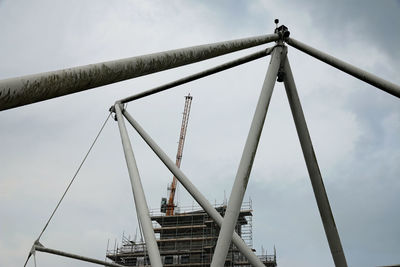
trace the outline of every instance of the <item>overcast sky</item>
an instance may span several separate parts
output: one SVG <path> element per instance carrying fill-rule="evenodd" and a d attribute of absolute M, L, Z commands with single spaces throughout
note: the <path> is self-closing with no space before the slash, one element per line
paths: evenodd
<path fill-rule="evenodd" d="M 272 33 L 275 26 L 273 20 L 277 18 L 290 29 L 292 37 L 400 85 L 400 1 L 287 1 L 283 2 L 261 1 L 104 1 L 36 1 L 0 0 L 0 79 L 48 71 L 195 45 Z M 372 266 L 400 264 L 400 102 L 397 98 L 345 74 L 290 47 L 288 54 L 321 171 L 349 266 Z M 102 124 L 115 100 L 269 46 L 265 45 L 258 48 L 72 95 L 0 112 L 0 266 L 22 266 L 30 249 Z M 211 202 L 222 202 L 229 195 L 269 60 L 265 58 L 130 104 L 127 109 L 170 156 L 175 158 L 185 95 L 190 92 L 194 97 L 181 169 Z M 282 83 L 276 83 L 245 199 L 251 198 L 254 210 L 253 225 L 253 244 L 259 255 L 262 246 L 270 252 L 276 245 L 278 267 L 334 266 L 329 250 Z M 137 221 L 130 184 L 116 122 L 110 120 L 71 189 L 41 240 L 45 246 L 104 260 L 107 241 L 121 240 L 122 233 L 133 236 L 137 228 Z M 167 185 L 173 177 L 134 131 L 129 129 L 136 158 L 149 206 L 158 210 L 161 197 L 165 197 Z M 38 266 L 90 266 L 73 260 L 40 253 L 37 257 Z M 181 187 L 178 194 L 179 205 L 192 205 L 193 201 Z"/>

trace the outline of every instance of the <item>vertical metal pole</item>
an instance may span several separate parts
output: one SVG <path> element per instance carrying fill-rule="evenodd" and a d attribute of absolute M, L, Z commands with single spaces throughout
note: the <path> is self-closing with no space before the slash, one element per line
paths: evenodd
<path fill-rule="evenodd" d="M 329 245 L 335 265 L 337 267 L 347 267 L 347 264 L 339 236 L 329 202 L 320 171 L 315 154 L 299 98 L 294 80 L 287 57 L 284 64 L 284 83 L 290 106 L 299 138 L 309 174 L 318 207 Z"/>
<path fill-rule="evenodd" d="M 267 73 L 264 82 L 253 119 L 246 142 L 229 200 L 224 218 L 212 260 L 211 267 L 220 267 L 224 265 L 231 241 L 246 189 L 260 137 L 271 97 L 281 62 L 286 53 L 286 49 L 281 46 L 276 46 L 273 52 Z"/>
<path fill-rule="evenodd" d="M 151 266 L 162 267 L 161 259 L 154 232 L 151 221 L 148 208 L 136 163 L 133 152 L 131 144 L 125 125 L 121 110 L 121 105 L 116 103 L 115 109 L 123 147 L 124 152 L 129 174 L 137 213 L 143 230 L 144 236 L 146 242 L 146 246 L 148 250 L 151 263 Z"/>
<path fill-rule="evenodd" d="M 126 110 L 123 110 L 123 114 L 129 122 L 136 130 L 140 134 L 143 139 L 172 173 L 199 204 L 214 221 L 220 226 L 222 225 L 223 218 L 220 214 L 204 196 L 191 182 L 185 175 L 156 143 L 136 121 L 130 115 Z M 246 244 L 240 236 L 235 232 L 234 232 L 232 237 L 232 241 L 243 255 L 247 258 L 251 265 L 257 267 L 266 267 L 261 261 L 254 253 Z"/>

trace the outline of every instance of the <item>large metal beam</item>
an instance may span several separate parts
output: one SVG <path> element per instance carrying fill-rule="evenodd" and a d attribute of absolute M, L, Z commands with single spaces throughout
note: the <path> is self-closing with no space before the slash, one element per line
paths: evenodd
<path fill-rule="evenodd" d="M 391 82 L 385 80 L 375 75 L 343 61 L 305 44 L 292 38 L 287 38 L 286 42 L 290 45 L 302 51 L 307 54 L 312 56 L 324 62 L 357 78 L 378 88 L 388 93 L 400 98 L 400 86 Z"/>
<path fill-rule="evenodd" d="M 60 256 L 71 258 L 78 260 L 92 263 L 104 266 L 115 267 L 123 267 L 123 265 L 116 264 L 87 257 L 58 250 L 47 248 L 43 246 L 39 245 L 34 245 L 34 250 L 37 251 L 43 252 Z"/>
<path fill-rule="evenodd" d="M 287 95 L 298 135 L 303 153 L 310 178 L 317 204 L 325 231 L 334 262 L 336 267 L 347 267 L 347 265 L 340 239 L 329 202 L 318 164 L 314 151 L 304 115 L 298 95 L 296 87 L 289 63 L 287 57 L 284 64 L 284 83 Z"/>
<path fill-rule="evenodd" d="M 199 72 L 165 84 L 139 93 L 122 99 L 116 102 L 125 103 L 139 99 L 154 94 L 158 93 L 163 91 L 186 83 L 208 76 L 228 69 L 251 61 L 264 57 L 268 55 L 273 51 L 273 47 L 271 47 L 244 57 L 239 58 L 203 71 Z"/>
<path fill-rule="evenodd" d="M 255 46 L 275 41 L 279 38 L 278 34 L 271 34 L 259 36 L 191 47 L 123 59 L 82 66 L 49 72 L 19 77 L 0 80 L 0 110 L 4 110 L 29 104 L 98 87 L 149 74 L 197 62 Z"/>
<path fill-rule="evenodd" d="M 197 202 L 212 219 L 220 226 L 222 225 L 223 218 L 220 214 L 210 203 L 205 197 L 191 182 L 187 177 L 175 164 L 157 144 L 146 132 L 132 116 L 125 110 L 123 110 L 123 114 L 128 121 L 136 130 L 143 139 L 160 159 L 171 172 L 179 181 Z M 266 267 L 261 261 L 254 253 L 246 244 L 238 234 L 234 232 L 232 237 L 232 241 L 239 250 L 248 260 L 252 266 L 261 267 Z"/>
<path fill-rule="evenodd" d="M 256 153 L 270 101 L 277 76 L 282 60 L 286 55 L 286 47 L 276 46 L 271 55 L 271 60 L 265 78 L 256 108 L 244 148 L 230 196 L 222 225 L 220 231 L 212 261 L 210 267 L 217 267 L 224 266 L 233 234 L 237 221 L 245 192 L 246 190 L 253 163 Z"/>
<path fill-rule="evenodd" d="M 143 230 L 144 237 L 146 242 L 146 247 L 149 253 L 150 260 L 151 266 L 158 267 L 162 267 L 161 259 L 150 216 L 142 184 L 140 178 L 133 152 L 131 144 L 125 125 L 121 110 L 121 105 L 116 103 L 115 109 L 122 142 L 124 152 L 132 187 L 137 215 Z"/>

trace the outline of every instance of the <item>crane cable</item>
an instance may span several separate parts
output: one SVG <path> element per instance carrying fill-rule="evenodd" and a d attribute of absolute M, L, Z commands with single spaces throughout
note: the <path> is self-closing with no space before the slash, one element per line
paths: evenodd
<path fill-rule="evenodd" d="M 33 255 L 35 256 L 35 248 L 34 250 L 35 245 L 40 244 L 39 241 L 41 237 L 47 228 L 55 213 L 59 207 L 65 196 L 78 174 L 95 144 L 104 128 L 110 117 L 112 113 L 110 112 L 101 127 L 99 131 L 91 145 L 80 164 L 79 165 L 71 180 L 63 194 L 49 218 L 41 232 L 36 240 L 33 245 L 32 249 L 29 253 L 28 257 L 24 265 L 24 267 L 25 267 L 30 257 Z M 36 258 L 35 260 L 35 267 L 36 265 Z"/>

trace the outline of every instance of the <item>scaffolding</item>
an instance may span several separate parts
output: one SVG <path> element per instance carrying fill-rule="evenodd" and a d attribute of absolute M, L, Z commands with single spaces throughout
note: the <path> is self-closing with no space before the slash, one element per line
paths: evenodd
<path fill-rule="evenodd" d="M 154 231 L 156 235 L 157 243 L 160 253 L 163 266 L 174 267 L 210 266 L 214 252 L 220 229 L 213 219 L 199 206 L 191 206 L 186 207 L 180 207 L 173 216 L 167 216 L 159 211 L 159 209 L 150 211 Z M 108 250 L 106 254 L 107 258 L 118 264 L 126 266 L 145 266 L 149 264 L 149 258 L 146 248 L 146 244 L 142 241 L 131 240 L 123 235 L 121 246 Z M 240 214 L 236 224 L 235 231 L 253 251 L 252 246 L 252 219 L 253 213 L 251 200 L 242 204 Z M 231 243 L 224 266 L 251 266 L 247 259 L 239 252 L 238 248 Z M 274 251 L 274 255 L 262 255 L 258 256 L 265 266 L 272 267 L 276 267 L 276 254 Z M 227 208 L 226 204 L 215 204 L 214 208 L 224 217 Z"/>

